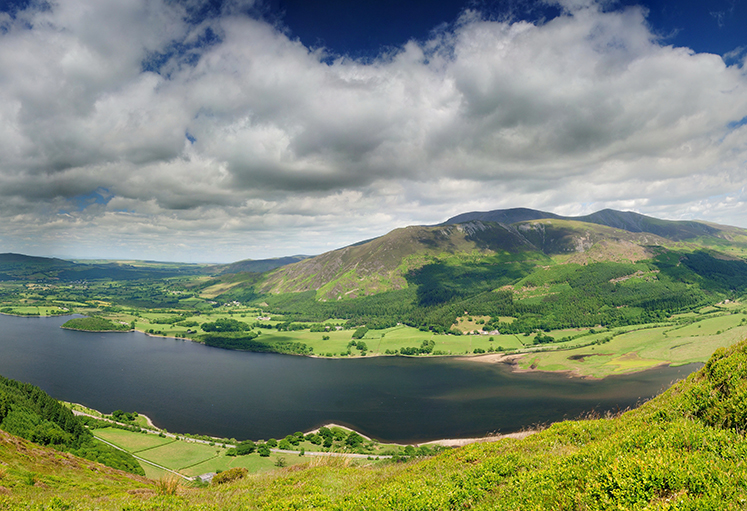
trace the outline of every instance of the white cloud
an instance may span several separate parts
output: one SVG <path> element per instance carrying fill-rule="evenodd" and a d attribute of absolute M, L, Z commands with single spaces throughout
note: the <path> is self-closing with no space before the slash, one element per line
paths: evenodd
<path fill-rule="evenodd" d="M 158 0 L 97 1 L 65 0 L 46 11 L 31 10 L 0 20 L 0 241 L 9 250 L 62 255 L 94 255 L 199 260 L 222 260 L 324 251 L 412 223 L 435 223 L 466 210 L 524 206 L 574 215 L 605 207 L 630 208 L 671 218 L 697 217 L 747 225 L 743 193 L 747 147 L 747 77 L 739 65 L 727 66 L 721 57 L 664 45 L 651 33 L 641 8 L 617 10 L 590 0 L 559 2 L 566 14 L 541 24 L 486 20 L 472 10 L 425 42 L 412 42 L 369 63 L 310 50 L 272 25 L 240 15 L 246 3 L 196 25 L 188 20 L 190 9 Z M 83 207 L 78 197 L 106 189 L 108 202 Z M 199 43 L 209 28 L 219 38 L 210 44 Z"/>

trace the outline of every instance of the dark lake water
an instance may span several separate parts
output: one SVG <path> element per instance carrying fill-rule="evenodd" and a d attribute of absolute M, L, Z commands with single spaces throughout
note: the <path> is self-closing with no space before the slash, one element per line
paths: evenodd
<path fill-rule="evenodd" d="M 248 439 L 279 438 L 299 430 L 305 431 L 329 422 L 344 424 L 380 440 L 412 442 L 441 438 L 469 437 L 497 431 L 507 433 L 536 424 L 577 417 L 586 412 L 624 409 L 647 399 L 696 369 L 699 365 L 657 369 L 631 375 L 610 377 L 602 380 L 584 380 L 555 374 L 535 373 L 512 373 L 506 365 L 475 363 L 442 358 L 407 358 L 387 357 L 363 359 L 333 360 L 229 351 L 180 340 L 149 337 L 139 333 L 88 333 L 63 330 L 58 327 L 68 318 L 22 318 L 0 315 L 0 375 L 37 385 L 57 399 L 76 402 L 108 413 L 117 409 L 145 413 L 166 430 Z"/>

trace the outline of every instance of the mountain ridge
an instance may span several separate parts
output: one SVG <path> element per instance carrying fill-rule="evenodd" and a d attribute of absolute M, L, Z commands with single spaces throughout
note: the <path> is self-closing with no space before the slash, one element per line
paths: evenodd
<path fill-rule="evenodd" d="M 677 221 L 663 220 L 633 212 L 625 212 L 607 209 L 580 217 L 567 217 L 528 208 L 514 208 L 493 211 L 463 213 L 436 225 L 399 228 L 381 236 L 322 254 L 272 271 L 258 286 L 259 291 L 273 294 L 315 291 L 319 300 L 337 300 L 377 294 L 381 292 L 406 288 L 409 272 L 438 260 L 498 257 L 532 253 L 535 259 L 550 258 L 556 263 L 571 262 L 582 264 L 604 261 L 634 262 L 652 258 L 658 250 L 678 247 L 691 250 L 705 245 L 713 249 L 729 249 L 738 254 L 747 249 L 747 230 L 697 221 Z"/>
<path fill-rule="evenodd" d="M 676 221 L 659 219 L 631 211 L 621 211 L 610 209 L 604 209 L 587 215 L 575 216 L 564 216 L 542 211 L 525 208 L 511 208 L 479 212 L 468 212 L 453 217 L 438 225 L 446 225 L 478 220 L 512 224 L 529 220 L 552 219 L 577 221 L 608 226 L 632 232 L 647 232 L 674 239 L 681 240 L 692 238 L 703 235 L 709 235 L 713 236 L 722 231 L 717 224 L 710 224 L 695 220 L 684 220 Z"/>

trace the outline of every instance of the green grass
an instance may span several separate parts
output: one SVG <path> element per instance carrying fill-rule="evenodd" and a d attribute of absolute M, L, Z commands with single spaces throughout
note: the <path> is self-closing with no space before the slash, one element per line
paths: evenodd
<path fill-rule="evenodd" d="M 180 472 L 188 476 L 195 476 L 211 472 L 224 471 L 231 468 L 240 467 L 246 468 L 252 474 L 271 471 L 276 469 L 276 463 L 279 456 L 284 459 L 287 466 L 295 465 L 309 462 L 310 456 L 299 456 L 296 454 L 277 454 L 273 453 L 270 457 L 260 457 L 256 452 L 250 455 L 231 457 L 223 455 L 190 467 Z"/>
<path fill-rule="evenodd" d="M 217 446 L 211 446 L 199 443 L 182 441 L 179 441 L 170 443 L 144 451 L 138 452 L 138 456 L 170 469 L 178 471 L 185 468 L 190 467 L 222 455 L 222 449 Z"/>
<path fill-rule="evenodd" d="M 132 453 L 139 453 L 146 449 L 150 449 L 177 441 L 173 438 L 163 438 L 154 434 L 143 434 L 115 428 L 94 429 L 95 435 L 124 449 Z M 147 458 L 148 456 L 141 456 Z"/>
<path fill-rule="evenodd" d="M 599 377 L 642 370 L 662 364 L 680 365 L 696 362 L 705 362 L 712 352 L 718 348 L 732 345 L 747 337 L 747 324 L 741 323 L 745 315 L 739 313 L 719 316 L 707 316 L 702 320 L 683 326 L 662 326 L 655 328 L 638 328 L 616 336 L 607 343 L 566 350 L 527 354 L 518 363 L 520 368 L 553 371 L 571 371 L 580 375 Z M 609 337 L 610 333 L 605 332 L 580 338 L 576 341 L 587 343 L 595 338 Z"/>
<path fill-rule="evenodd" d="M 62 307 L 54 306 L 50 306 L 42 305 L 44 306 L 24 305 L 11 305 L 8 311 L 4 311 L 8 314 L 21 315 L 32 315 L 44 317 L 49 316 L 54 316 L 70 314 L 73 312 L 69 311 L 62 310 Z M 4 309 L 9 306 L 0 306 L 0 309 Z"/>
<path fill-rule="evenodd" d="M 187 476 L 195 476 L 210 472 L 224 471 L 236 467 L 247 468 L 251 474 L 275 470 L 278 457 L 282 457 L 288 466 L 308 462 L 311 456 L 300 456 L 296 453 L 274 453 L 269 457 L 260 457 L 258 453 L 242 456 L 226 456 L 226 450 L 217 445 L 215 446 L 176 439 L 169 437 L 163 438 L 153 434 L 143 434 L 114 428 L 95 429 L 95 435 L 129 452 L 154 463 L 179 472 Z M 146 463 L 140 462 L 148 478 L 158 479 L 170 473 Z M 307 451 L 318 450 L 320 446 L 315 446 L 308 442 L 304 442 L 297 448 L 304 447 Z"/>
<path fill-rule="evenodd" d="M 163 478 L 167 478 L 174 477 L 172 473 L 149 464 L 140 462 L 142 466 L 148 479 L 159 480 Z"/>

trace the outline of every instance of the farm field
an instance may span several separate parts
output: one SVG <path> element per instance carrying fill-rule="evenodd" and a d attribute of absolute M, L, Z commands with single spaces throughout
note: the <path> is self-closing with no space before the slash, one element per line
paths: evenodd
<path fill-rule="evenodd" d="M 307 453 L 320 452 L 320 446 L 304 441 L 292 448 L 292 452 L 274 452 L 268 457 L 262 457 L 256 452 L 241 456 L 229 456 L 225 445 L 219 442 L 214 445 L 195 441 L 182 437 L 178 439 L 171 435 L 164 437 L 154 434 L 137 432 L 110 427 L 94 430 L 95 436 L 139 457 L 188 477 L 192 477 L 211 472 L 223 471 L 236 467 L 246 468 L 251 474 L 274 470 L 279 466 L 290 466 L 309 462 L 311 455 L 301 455 L 301 448 Z M 147 476 L 153 480 L 170 475 L 167 471 L 139 460 Z M 372 449 L 372 457 L 389 452 L 395 452 L 402 449 L 400 445 L 374 443 Z M 364 459 L 356 459 L 357 463 L 370 463 L 371 461 Z"/>
<path fill-rule="evenodd" d="M 747 337 L 747 316 L 740 312 L 706 316 L 690 324 L 662 326 L 651 328 L 641 328 L 616 335 L 606 343 L 572 349 L 525 354 L 517 362 L 518 368 L 526 370 L 569 371 L 580 376 L 602 377 L 614 374 L 620 374 L 651 368 L 661 364 L 681 365 L 696 362 L 704 362 L 718 348 L 732 345 Z"/>
<path fill-rule="evenodd" d="M 154 434 L 146 434 L 113 428 L 95 429 L 95 435 L 139 457 L 190 477 L 210 472 L 222 471 L 235 467 L 243 467 L 255 473 L 274 469 L 278 456 L 261 457 L 256 452 L 245 456 L 230 457 L 225 454 L 226 450 L 219 444 L 212 446 L 205 444 L 168 437 L 164 438 Z M 158 479 L 167 474 L 167 472 L 147 463 L 139 462 L 150 479 Z M 282 455 L 288 464 L 302 463 L 308 459 L 295 455 Z"/>

